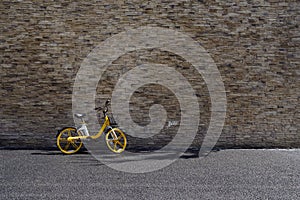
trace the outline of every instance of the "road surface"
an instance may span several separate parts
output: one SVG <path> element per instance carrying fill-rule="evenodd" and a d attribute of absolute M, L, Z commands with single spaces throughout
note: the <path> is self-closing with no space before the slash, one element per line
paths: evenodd
<path fill-rule="evenodd" d="M 181 158 L 167 167 L 154 172 L 137 174 L 127 173 L 114 170 L 96 160 L 88 153 L 66 156 L 57 151 L 1 150 L 1 166 L 0 199 L 108 199 L 204 199 L 221 200 L 235 199 L 239 200 L 256 199 L 265 199 L 292 200 L 300 199 L 300 150 L 224 150 L 210 153 L 206 158 Z"/>

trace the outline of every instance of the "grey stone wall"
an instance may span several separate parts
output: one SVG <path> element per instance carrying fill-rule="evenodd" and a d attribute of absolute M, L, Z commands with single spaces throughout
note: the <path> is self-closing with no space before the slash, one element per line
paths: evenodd
<path fill-rule="evenodd" d="M 51 148 L 55 146 L 54 140 L 57 129 L 73 124 L 72 111 L 72 88 L 76 74 L 84 58 L 101 42 L 110 37 L 127 29 L 148 25 L 173 29 L 188 34 L 208 51 L 219 69 L 225 86 L 227 98 L 227 112 L 225 124 L 217 145 L 219 147 L 300 147 L 299 120 L 299 95 L 300 35 L 299 24 L 300 4 L 296 1 L 262 0 L 244 1 L 185 1 L 181 0 L 159 1 L 36 1 L 0 1 L 0 51 L 1 77 L 0 124 L 1 148 Z M 151 63 L 166 64 L 173 67 L 187 78 L 195 90 L 198 98 L 201 117 L 198 134 L 193 145 L 199 147 L 209 124 L 211 104 L 207 88 L 202 78 L 189 63 L 177 55 L 156 49 L 131 52 L 120 57 L 112 64 L 99 82 L 97 93 L 99 107 L 103 103 L 102 99 L 109 97 L 119 76 L 139 63 Z M 177 121 L 180 117 L 178 103 L 175 96 L 167 88 L 156 85 L 149 85 L 139 89 L 132 97 L 131 112 L 133 120 L 141 124 L 147 124 L 149 106 L 154 103 L 159 103 L 165 106 L 170 121 Z M 147 140 L 144 145 L 150 148 L 162 146 L 169 141 L 176 130 L 176 125 L 173 129 Z M 139 141 L 132 139 L 131 147 L 138 147 Z"/>

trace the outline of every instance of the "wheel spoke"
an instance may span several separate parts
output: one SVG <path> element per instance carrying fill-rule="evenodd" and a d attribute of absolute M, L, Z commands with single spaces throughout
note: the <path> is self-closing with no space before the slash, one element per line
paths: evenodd
<path fill-rule="evenodd" d="M 65 147 L 64 150 L 67 151 L 70 145 L 70 142 L 68 142 Z"/>
<path fill-rule="evenodd" d="M 117 141 L 116 143 L 118 143 L 123 149 L 124 146 L 121 142 Z"/>
<path fill-rule="evenodd" d="M 72 131 L 68 130 L 68 136 L 71 137 L 72 135 L 71 136 L 71 132 Z"/>
<path fill-rule="evenodd" d="M 76 149 L 78 148 L 77 144 L 75 144 L 75 141 L 71 141 L 71 145 Z"/>
<path fill-rule="evenodd" d="M 60 138 L 59 140 L 63 142 L 67 141 L 67 138 Z"/>

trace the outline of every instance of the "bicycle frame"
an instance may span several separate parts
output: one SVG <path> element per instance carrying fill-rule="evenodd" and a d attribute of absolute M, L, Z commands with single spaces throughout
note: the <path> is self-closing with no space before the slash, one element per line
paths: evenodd
<path fill-rule="evenodd" d="M 71 141 L 79 139 L 89 139 L 87 138 L 95 139 L 99 138 L 103 133 L 106 128 L 110 126 L 110 122 L 108 117 L 109 116 L 105 115 L 105 120 L 101 128 L 97 134 L 96 135 L 88 136 L 80 136 L 72 137 L 68 137 L 67 140 L 71 142 Z M 114 138 L 116 138 L 115 134 L 114 133 Z M 84 124 L 85 124 L 84 120 L 83 123 Z"/>

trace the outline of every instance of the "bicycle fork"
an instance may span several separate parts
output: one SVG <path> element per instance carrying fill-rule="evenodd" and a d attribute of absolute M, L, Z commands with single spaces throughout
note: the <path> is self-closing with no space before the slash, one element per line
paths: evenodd
<path fill-rule="evenodd" d="M 113 140 L 117 140 L 118 139 L 116 134 L 114 130 L 110 125 L 108 128 L 111 129 L 111 133 L 112 133 Z"/>

